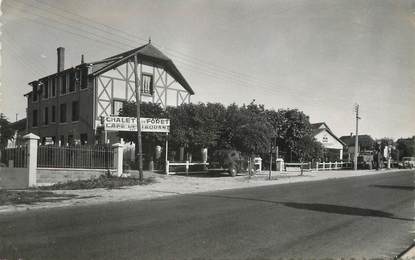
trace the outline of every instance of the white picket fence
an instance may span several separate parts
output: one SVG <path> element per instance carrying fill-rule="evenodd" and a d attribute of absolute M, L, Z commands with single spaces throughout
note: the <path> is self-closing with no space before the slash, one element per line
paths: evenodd
<path fill-rule="evenodd" d="M 351 169 L 352 167 L 352 162 L 339 162 L 335 161 L 337 162 L 324 162 L 318 163 L 318 161 L 315 165 L 315 169 L 316 171 L 325 170 L 336 170 L 347 169 Z"/>

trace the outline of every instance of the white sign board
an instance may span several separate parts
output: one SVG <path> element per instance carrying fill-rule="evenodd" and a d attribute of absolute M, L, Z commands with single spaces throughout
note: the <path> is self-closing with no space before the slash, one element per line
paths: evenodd
<path fill-rule="evenodd" d="M 137 132 L 137 122 L 135 117 L 127 117 L 105 116 L 104 119 L 104 129 L 108 131 L 132 131 Z M 140 118 L 141 130 L 143 132 L 164 132 L 168 133 L 170 126 L 170 120 L 163 118 Z"/>

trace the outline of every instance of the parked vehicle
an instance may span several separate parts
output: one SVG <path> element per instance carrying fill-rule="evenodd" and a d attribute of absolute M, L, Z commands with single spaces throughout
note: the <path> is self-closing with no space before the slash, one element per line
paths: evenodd
<path fill-rule="evenodd" d="M 373 155 L 371 151 L 367 151 L 369 152 L 363 152 L 358 155 L 357 160 L 357 165 L 359 169 L 372 169 L 373 167 L 374 156 Z"/>
<path fill-rule="evenodd" d="M 210 159 L 210 163 L 209 168 L 213 170 L 215 170 L 219 169 L 227 171 L 232 177 L 238 175 L 236 174 L 241 172 L 246 171 L 248 163 L 246 159 L 241 155 L 241 153 L 235 150 L 216 150 Z"/>
<path fill-rule="evenodd" d="M 402 160 L 403 161 L 399 163 L 399 168 L 407 168 L 411 169 L 415 167 L 415 157 L 403 157 Z"/>

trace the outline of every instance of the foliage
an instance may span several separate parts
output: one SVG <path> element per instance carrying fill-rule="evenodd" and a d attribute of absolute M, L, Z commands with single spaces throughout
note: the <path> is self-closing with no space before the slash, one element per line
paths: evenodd
<path fill-rule="evenodd" d="M 280 153 L 293 154 L 296 159 L 308 160 L 317 158 L 322 155 L 322 147 L 316 140 L 311 137 L 312 129 L 308 117 L 301 111 L 294 109 L 267 110 L 263 105 L 258 105 L 253 100 L 250 104 L 241 106 L 234 104 L 225 107 L 221 104 L 215 103 L 184 104 L 177 107 L 168 107 L 165 111 L 158 105 L 145 103 L 141 104 L 142 117 L 170 117 L 170 130 L 169 137 L 171 148 L 186 147 L 188 151 L 195 151 L 205 147 L 211 152 L 220 149 L 235 149 L 246 155 L 264 155 L 269 153 L 272 140 L 276 140 Z M 120 112 L 120 116 L 136 116 L 136 110 L 135 103 L 125 103 Z M 154 143 L 162 141 L 164 137 L 153 133 L 143 133 L 143 139 Z M 136 141 L 136 133 L 122 132 L 118 135 L 128 141 Z"/>
<path fill-rule="evenodd" d="M 276 135 L 276 141 L 281 152 L 287 154 L 292 152 L 298 160 L 301 156 L 305 158 L 313 158 L 317 156 L 321 156 L 321 147 L 316 141 L 311 138 L 312 130 L 308 117 L 303 112 L 296 109 L 279 109 L 278 111 L 270 110 L 266 111 L 267 119 L 274 128 Z M 306 149 L 305 148 L 305 144 L 312 146 Z M 317 152 L 317 154 L 313 153 Z"/>
<path fill-rule="evenodd" d="M 218 103 L 210 103 L 206 104 L 201 103 L 197 104 L 185 104 L 178 107 L 170 107 L 167 109 L 171 122 L 170 140 L 178 147 L 183 146 L 187 147 L 192 146 L 195 148 L 212 148 L 217 146 L 224 122 L 225 116 L 225 107 Z"/>
<path fill-rule="evenodd" d="M 248 106 L 244 105 L 239 108 L 234 104 L 231 105 L 227 108 L 226 119 L 222 136 L 224 147 L 222 148 L 234 148 L 246 155 L 263 154 L 269 152 L 270 148 L 271 140 L 275 133 L 271 124 L 266 119 L 266 111 L 263 105 L 256 105 L 253 100 Z"/>
<path fill-rule="evenodd" d="M 5 147 L 7 146 L 8 140 L 14 139 L 13 138 L 14 134 L 14 130 L 12 127 L 11 123 L 8 121 L 6 116 L 2 113 L 0 113 L 0 148 Z"/>
<path fill-rule="evenodd" d="M 163 110 L 159 104 L 142 102 L 140 105 L 140 117 L 153 117 L 164 118 L 168 117 L 166 112 Z M 136 102 L 125 102 L 119 112 L 119 116 L 132 117 L 137 117 Z M 159 133 L 152 133 L 142 132 L 142 140 L 151 143 L 162 143 L 165 137 L 165 134 Z M 125 141 L 137 143 L 137 136 L 136 132 L 119 132 L 119 137 L 123 138 Z"/>
<path fill-rule="evenodd" d="M 295 150 L 300 161 L 312 161 L 322 157 L 323 155 L 323 148 L 322 144 L 315 140 L 316 139 L 309 135 L 305 135 L 307 136 L 304 136 L 299 140 L 295 143 Z"/>

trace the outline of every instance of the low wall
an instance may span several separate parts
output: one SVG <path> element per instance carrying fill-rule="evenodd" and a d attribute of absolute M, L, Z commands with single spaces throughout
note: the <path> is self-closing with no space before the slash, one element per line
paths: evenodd
<path fill-rule="evenodd" d="M 10 168 L 0 167 L 0 189 L 20 189 L 27 188 L 29 184 L 29 172 L 27 168 Z"/>
<path fill-rule="evenodd" d="M 62 168 L 37 168 L 37 184 L 41 186 L 42 185 L 49 185 L 57 183 L 62 183 L 70 181 L 85 180 L 93 178 L 97 178 L 101 175 L 106 173 L 108 171 L 105 169 L 84 169 Z M 116 170 L 111 170 L 112 174 Z"/>

